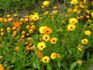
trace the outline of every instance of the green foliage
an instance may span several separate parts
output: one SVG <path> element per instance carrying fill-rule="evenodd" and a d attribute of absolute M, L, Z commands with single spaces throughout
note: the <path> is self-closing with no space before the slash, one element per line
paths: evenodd
<path fill-rule="evenodd" d="M 14 11 L 16 11 L 26 9 L 30 9 L 34 6 L 35 8 L 36 5 L 35 0 L 0 0 L 0 7 L 7 11 L 11 11 L 9 10 Z"/>

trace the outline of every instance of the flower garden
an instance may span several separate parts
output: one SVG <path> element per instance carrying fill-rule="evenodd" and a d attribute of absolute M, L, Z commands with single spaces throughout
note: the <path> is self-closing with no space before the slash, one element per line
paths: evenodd
<path fill-rule="evenodd" d="M 0 70 L 86 70 L 81 68 L 84 66 L 92 57 L 93 59 L 93 0 L 13 0 L 15 1 L 9 0 L 1 0 L 0 3 L 0 49 Z"/>

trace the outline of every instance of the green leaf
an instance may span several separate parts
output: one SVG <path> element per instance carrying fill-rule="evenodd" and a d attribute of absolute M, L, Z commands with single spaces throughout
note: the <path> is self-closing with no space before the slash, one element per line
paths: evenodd
<path fill-rule="evenodd" d="M 76 67 L 77 63 L 75 62 L 73 62 L 70 67 L 70 70 L 72 70 Z"/>
<path fill-rule="evenodd" d="M 52 66 L 49 62 L 49 64 L 47 64 L 47 70 L 52 70 Z"/>

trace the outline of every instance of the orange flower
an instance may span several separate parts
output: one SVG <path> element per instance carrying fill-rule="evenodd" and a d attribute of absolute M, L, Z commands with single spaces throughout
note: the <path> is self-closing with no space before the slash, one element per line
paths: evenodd
<path fill-rule="evenodd" d="M 24 22 L 27 23 L 29 22 L 29 19 L 28 18 L 24 18 Z"/>
<path fill-rule="evenodd" d="M 7 20 L 8 22 L 12 22 L 14 20 L 12 18 L 8 18 Z"/>
<path fill-rule="evenodd" d="M 52 33 L 52 29 L 50 27 L 46 27 L 44 30 L 44 34 L 46 34 L 50 35 Z"/>
<path fill-rule="evenodd" d="M 38 50 L 36 53 L 36 54 L 38 58 L 42 58 L 43 56 L 42 51 Z"/>
<path fill-rule="evenodd" d="M 4 70 L 4 68 L 2 64 L 0 64 L 0 70 Z"/>
<path fill-rule="evenodd" d="M 16 21 L 17 22 L 12 23 L 14 24 L 14 28 L 15 26 L 16 28 L 20 26 L 20 23 Z"/>
<path fill-rule="evenodd" d="M 0 18 L 0 22 L 4 22 L 4 19 L 2 18 Z"/>

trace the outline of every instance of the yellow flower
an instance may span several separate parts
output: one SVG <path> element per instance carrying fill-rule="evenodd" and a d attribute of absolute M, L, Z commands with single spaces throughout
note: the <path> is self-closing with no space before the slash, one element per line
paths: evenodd
<path fill-rule="evenodd" d="M 26 25 L 26 29 L 30 29 L 30 25 Z"/>
<path fill-rule="evenodd" d="M 85 3 L 87 0 L 84 0 Z"/>
<path fill-rule="evenodd" d="M 47 56 L 45 56 L 41 58 L 41 61 L 44 63 L 49 63 L 50 62 L 50 58 Z"/>
<path fill-rule="evenodd" d="M 88 39 L 83 39 L 81 40 L 82 44 L 88 44 Z"/>
<path fill-rule="evenodd" d="M 50 57 L 52 58 L 50 59 L 55 59 L 61 57 L 59 53 L 57 53 L 53 52 Z"/>
<path fill-rule="evenodd" d="M 9 18 L 12 16 L 8 14 L 6 17 Z"/>
<path fill-rule="evenodd" d="M 51 54 L 51 59 L 56 59 L 56 53 L 55 52 Z"/>
<path fill-rule="evenodd" d="M 4 35 L 4 31 L 3 33 L 2 31 L 0 35 L 3 36 Z"/>
<path fill-rule="evenodd" d="M 50 39 L 50 43 L 52 44 L 56 44 L 57 43 L 57 39 L 58 38 L 54 37 Z"/>
<path fill-rule="evenodd" d="M 91 31 L 90 30 L 87 30 L 83 32 L 86 34 L 84 35 L 88 35 L 87 36 L 91 35 Z"/>
<path fill-rule="evenodd" d="M 4 68 L 2 64 L 0 64 L 0 70 L 4 70 Z"/>
<path fill-rule="evenodd" d="M 16 17 L 19 15 L 17 14 L 12 15 L 15 17 Z"/>
<path fill-rule="evenodd" d="M 50 12 L 46 11 L 45 10 L 44 15 L 48 15 L 48 13 Z"/>
<path fill-rule="evenodd" d="M 9 27 L 7 27 L 7 32 L 10 32 L 11 28 Z"/>
<path fill-rule="evenodd" d="M 39 28 L 39 32 L 42 34 L 44 34 L 44 30 L 48 27 L 46 26 L 42 26 Z"/>
<path fill-rule="evenodd" d="M 80 45 L 77 47 L 78 51 L 82 51 L 83 50 L 83 46 L 81 45 Z"/>
<path fill-rule="evenodd" d="M 78 20 L 75 18 L 70 18 L 69 21 L 70 24 L 74 24 L 78 23 Z"/>
<path fill-rule="evenodd" d="M 75 30 L 76 26 L 71 24 L 70 23 L 67 27 L 68 32 L 69 31 L 71 31 Z"/>
<path fill-rule="evenodd" d="M 3 32 L 4 30 L 2 27 L 0 31 Z"/>
<path fill-rule="evenodd" d="M 44 42 L 40 42 L 37 44 L 37 48 L 40 50 L 44 50 L 42 49 L 46 48 L 46 44 Z"/>
<path fill-rule="evenodd" d="M 42 5 L 48 7 L 46 6 L 50 5 L 50 2 L 49 1 L 45 1 L 42 3 L 44 4 Z"/>
<path fill-rule="evenodd" d="M 80 60 L 77 60 L 77 64 L 81 65 L 82 64 L 82 60 L 78 59 Z"/>
<path fill-rule="evenodd" d="M 3 20 L 6 24 L 7 20 L 5 17 Z"/>
<path fill-rule="evenodd" d="M 29 17 L 31 21 L 35 21 L 39 20 L 39 16 L 38 13 L 34 13 L 33 15 L 29 15 L 31 16 Z"/>
<path fill-rule="evenodd" d="M 78 0 L 71 0 L 71 4 L 75 5 L 78 4 Z"/>
<path fill-rule="evenodd" d="M 48 35 L 52 33 L 52 29 L 49 27 L 45 26 L 41 26 L 39 29 L 39 32 L 42 34 L 48 34 Z"/>
<path fill-rule="evenodd" d="M 71 8 L 69 8 L 67 12 L 73 12 L 73 9 Z"/>
<path fill-rule="evenodd" d="M 78 12 L 78 9 L 76 8 L 75 7 L 74 12 Z"/>
<path fill-rule="evenodd" d="M 58 9 L 58 6 L 54 6 L 53 9 Z"/>
<path fill-rule="evenodd" d="M 24 20 L 24 18 L 20 18 L 20 22 L 23 22 Z"/>
<path fill-rule="evenodd" d="M 53 10 L 51 14 L 57 14 L 58 12 L 58 10 Z"/>
<path fill-rule="evenodd" d="M 49 35 L 45 34 L 42 36 L 42 39 L 45 41 L 49 41 L 50 37 Z"/>
<path fill-rule="evenodd" d="M 91 12 L 91 16 L 93 17 L 93 12 Z"/>
<path fill-rule="evenodd" d="M 13 19 L 12 18 L 8 18 L 7 20 L 8 22 L 12 22 Z"/>
<path fill-rule="evenodd" d="M 20 48 L 19 47 L 15 47 L 14 50 L 17 52 L 19 52 Z"/>

